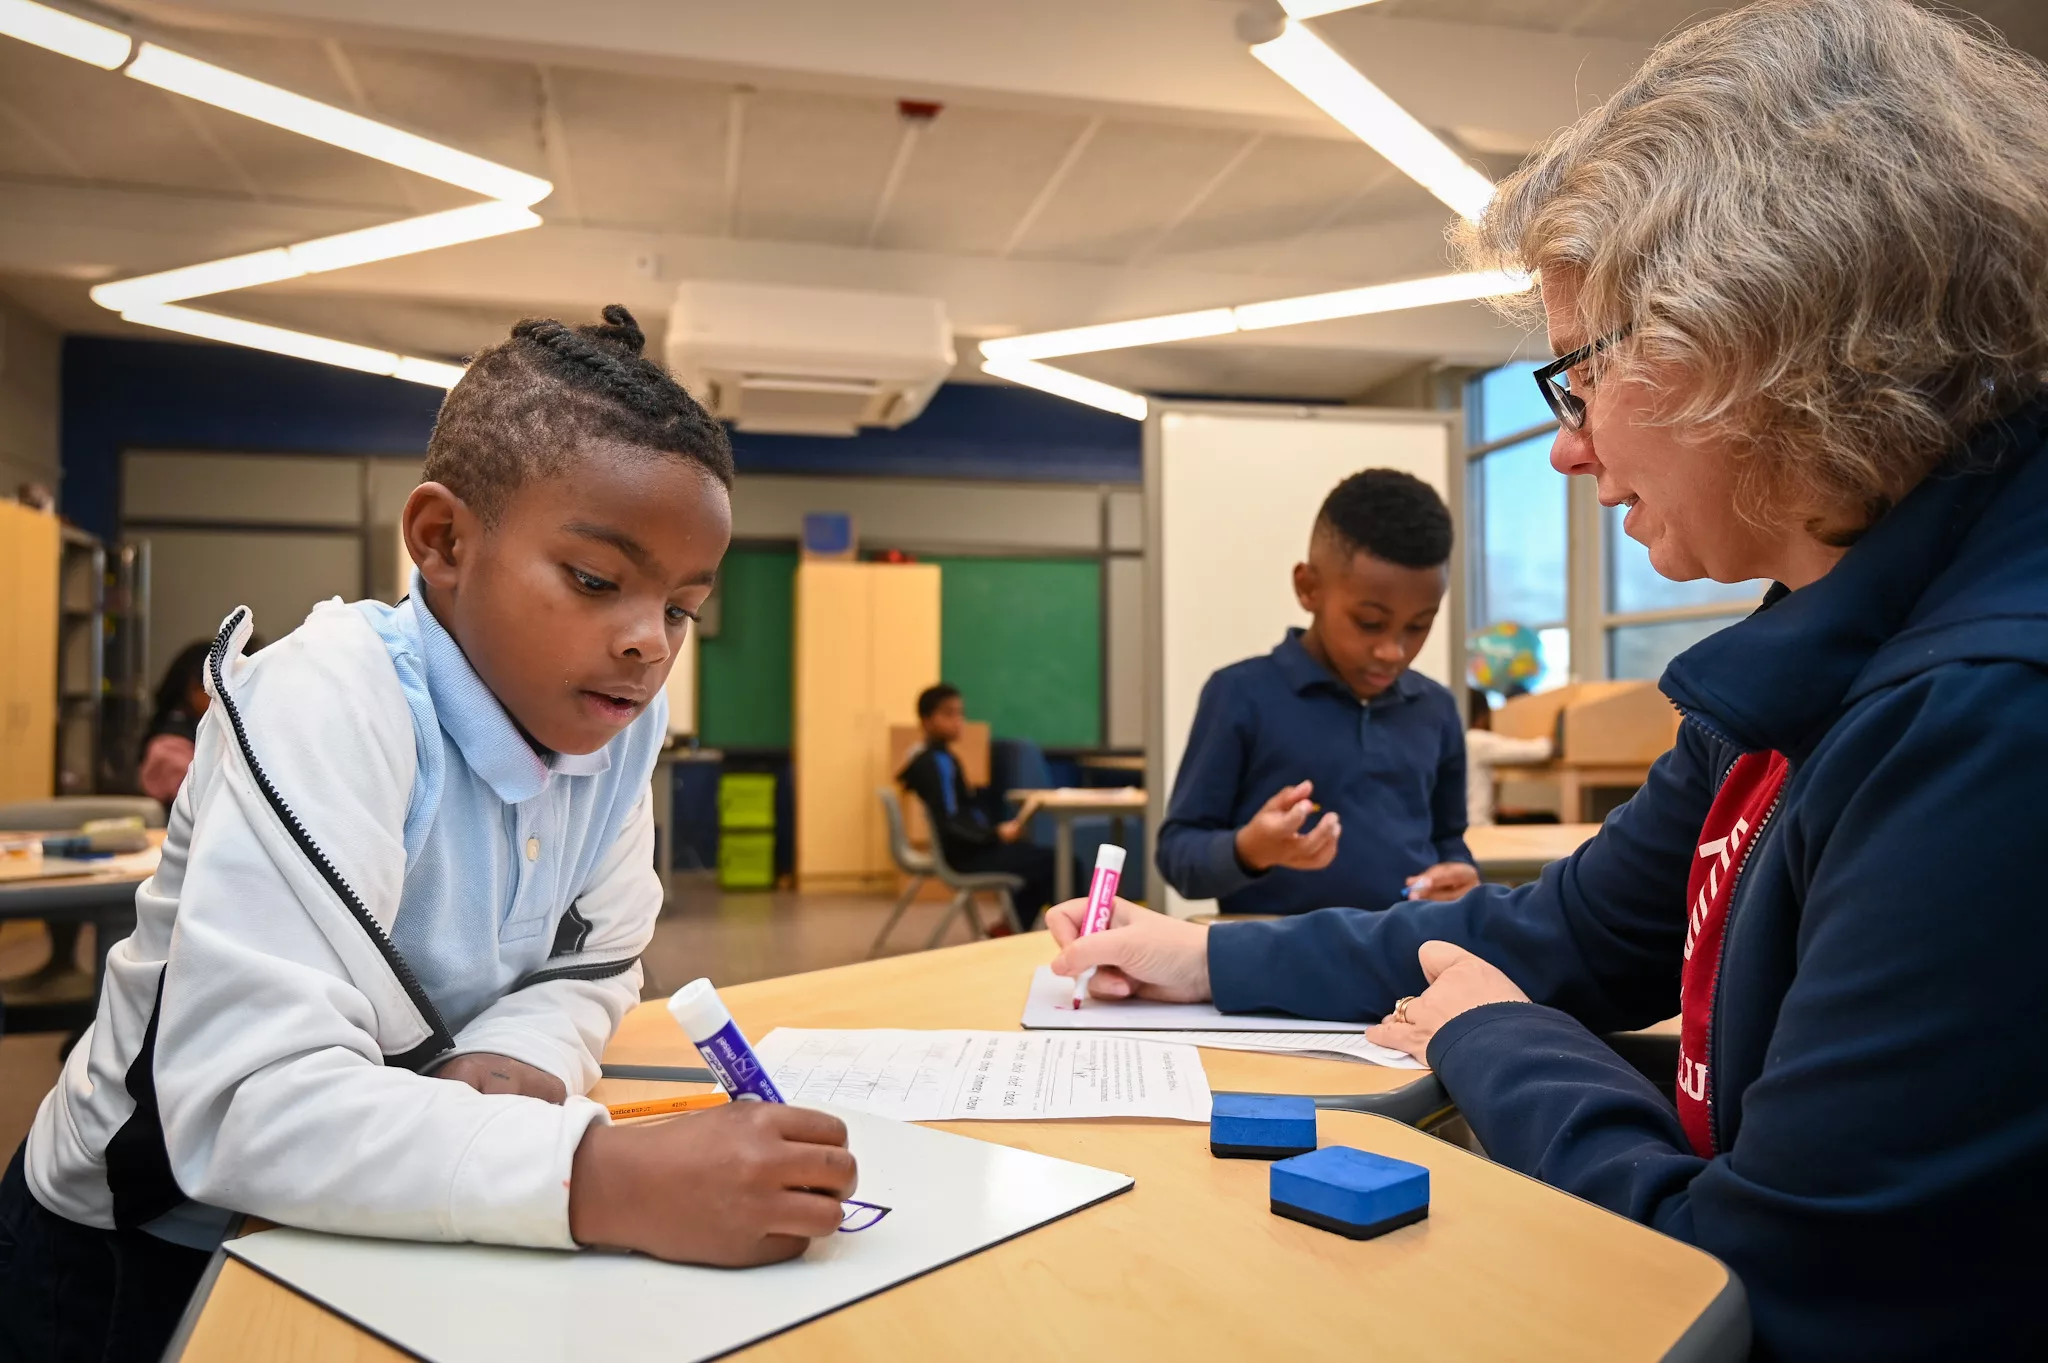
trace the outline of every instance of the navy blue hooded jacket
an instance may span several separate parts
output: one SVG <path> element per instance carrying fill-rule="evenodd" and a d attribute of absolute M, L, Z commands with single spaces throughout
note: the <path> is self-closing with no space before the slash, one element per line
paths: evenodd
<path fill-rule="evenodd" d="M 2048 798 L 2048 474 L 2044 400 L 1993 426 L 1873 527 L 1827 576 L 1695 646 L 1673 662 L 1660 684 L 1685 716 L 1675 748 L 1595 838 L 1532 885 L 1376 912 L 1331 908 L 1287 921 L 1215 926 L 1207 947 L 1215 1002 L 1224 1009 L 1368 1020 L 1424 987 L 1415 953 L 1430 938 L 1462 944 L 1505 971 L 1534 1002 L 1487 1005 L 1456 1017 L 1435 1035 L 1428 1058 L 1492 1158 L 1712 1252 L 1740 1275 L 1750 1298 L 1758 1357 L 1788 1359 L 2048 1358 L 2048 1314 L 2040 1302 L 2048 1192 Z M 1729 914 L 1708 1051 L 1709 1099 L 1720 1156 L 1704 1161 L 1691 1151 L 1672 1104 L 1595 1036 L 1645 1026 L 1677 1012 L 1688 873 L 1712 795 L 1739 753 L 1780 750 L 1793 764 L 1780 810 L 1752 851 Z"/>

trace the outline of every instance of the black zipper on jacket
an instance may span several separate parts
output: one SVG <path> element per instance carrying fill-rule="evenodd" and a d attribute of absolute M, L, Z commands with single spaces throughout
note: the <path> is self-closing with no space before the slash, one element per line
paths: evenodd
<path fill-rule="evenodd" d="M 598 980 L 614 977 L 632 968 L 641 959 L 636 956 L 625 960 L 562 966 L 537 970 L 517 979 L 510 989 L 515 992 L 536 985 L 561 979 Z"/>
<path fill-rule="evenodd" d="M 438 1055 L 454 1048 L 454 1041 L 434 1003 L 384 930 L 315 842 L 275 788 L 257 760 L 238 709 L 225 684 L 223 662 L 231 636 L 249 613 L 242 606 L 224 622 L 208 657 L 215 693 L 231 724 L 241 754 L 260 791 L 306 857 L 334 891 L 379 950 L 393 974 L 430 1029 L 428 1041 L 399 1057 L 386 1057 L 386 1063 L 417 1070 Z"/>

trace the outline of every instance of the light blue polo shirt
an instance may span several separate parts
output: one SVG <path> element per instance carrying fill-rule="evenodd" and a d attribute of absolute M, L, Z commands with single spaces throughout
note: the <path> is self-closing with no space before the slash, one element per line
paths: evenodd
<path fill-rule="evenodd" d="M 647 795 L 657 753 L 666 736 L 666 698 L 660 697 L 624 731 L 594 754 L 570 755 L 536 752 L 426 604 L 417 572 L 409 596 L 393 607 L 373 600 L 356 603 L 390 652 L 413 719 L 419 764 L 404 825 L 406 874 L 391 937 L 454 1033 L 548 960 L 564 911 L 585 891 L 639 799 Z"/>

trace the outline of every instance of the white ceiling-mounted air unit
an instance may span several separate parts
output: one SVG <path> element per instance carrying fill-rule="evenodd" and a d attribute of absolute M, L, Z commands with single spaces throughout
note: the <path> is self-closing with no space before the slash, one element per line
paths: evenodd
<path fill-rule="evenodd" d="M 678 286 L 669 321 L 665 359 L 677 378 L 715 414 L 746 431 L 851 436 L 862 426 L 898 427 L 918 415 L 953 367 L 955 358 L 950 327 L 941 300 L 903 295 L 709 281 L 685 281 Z"/>

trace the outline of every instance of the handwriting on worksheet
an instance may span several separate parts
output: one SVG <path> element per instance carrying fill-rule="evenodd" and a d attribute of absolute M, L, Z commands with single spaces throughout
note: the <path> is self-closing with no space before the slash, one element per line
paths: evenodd
<path fill-rule="evenodd" d="M 777 1086 L 791 1103 L 835 1105 L 909 1121 L 976 1119 L 1021 1120 L 1104 1117 L 1153 1117 L 1207 1122 L 1211 1095 L 1196 1048 L 1093 1035 L 958 1031 L 776 1029 L 756 1047 Z"/>

